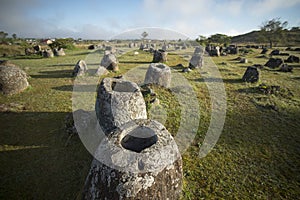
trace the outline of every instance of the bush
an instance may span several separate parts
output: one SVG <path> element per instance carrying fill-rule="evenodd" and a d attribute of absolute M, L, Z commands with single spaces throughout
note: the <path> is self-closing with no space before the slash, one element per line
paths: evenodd
<path fill-rule="evenodd" d="M 71 50 L 75 49 L 75 47 L 73 43 L 74 43 L 74 40 L 71 38 L 67 38 L 65 39 L 57 39 L 51 44 L 49 44 L 49 47 L 53 50 L 55 48 L 59 49 L 60 48 L 68 49 Z"/>

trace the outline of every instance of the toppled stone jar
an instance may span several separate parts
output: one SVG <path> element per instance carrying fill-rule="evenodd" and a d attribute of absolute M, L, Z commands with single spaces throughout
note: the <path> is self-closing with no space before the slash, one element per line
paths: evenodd
<path fill-rule="evenodd" d="M 160 199 L 179 199 L 182 188 L 182 160 L 177 145 L 173 138 L 164 126 L 158 122 L 152 120 L 138 119 L 129 122 L 116 129 L 110 136 L 101 142 L 94 156 L 94 159 L 85 183 L 83 194 L 83 199 L 122 199 L 127 200 L 140 199 L 147 200 L 151 199 L 155 200 Z"/>
<path fill-rule="evenodd" d="M 100 125 L 102 129 L 107 136 L 111 131 L 125 123 L 134 119 L 147 119 L 146 105 L 139 87 L 136 83 L 120 79 L 110 78 L 104 78 L 99 87 L 97 93 L 97 98 L 95 107 L 98 120 Z"/>
<path fill-rule="evenodd" d="M 159 85 L 164 87 L 169 88 L 171 84 L 171 69 L 167 65 L 160 63 L 151 63 L 148 68 L 147 72 L 146 73 L 144 82 L 145 84 L 149 84 L 150 83 Z"/>

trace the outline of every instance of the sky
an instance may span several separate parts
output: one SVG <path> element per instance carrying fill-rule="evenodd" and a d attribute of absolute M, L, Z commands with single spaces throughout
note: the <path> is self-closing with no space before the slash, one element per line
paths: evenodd
<path fill-rule="evenodd" d="M 185 37 L 193 39 L 200 35 L 209 36 L 218 33 L 234 36 L 259 29 L 263 22 L 280 17 L 281 21 L 289 21 L 288 27 L 300 26 L 300 0 L 75 0 L 52 0 L 48 1 L 42 0 L 1 0 L 0 5 L 0 31 L 5 31 L 11 36 L 14 32 L 19 37 L 46 38 L 54 38 L 67 37 L 89 39 L 105 39 L 133 37 L 139 37 L 144 30 L 149 33 L 149 38 L 168 39 L 167 37 L 173 34 L 174 37 Z"/>

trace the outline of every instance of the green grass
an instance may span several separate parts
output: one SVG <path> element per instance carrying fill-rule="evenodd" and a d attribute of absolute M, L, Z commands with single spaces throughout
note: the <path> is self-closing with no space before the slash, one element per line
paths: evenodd
<path fill-rule="evenodd" d="M 300 92 L 299 88 L 300 74 L 300 64 L 294 64 L 294 73 L 284 73 L 269 69 L 262 69 L 259 83 L 244 83 L 240 81 L 246 67 L 252 64 L 265 64 L 267 58 L 257 58 L 260 50 L 254 50 L 245 55 L 234 55 L 213 58 L 221 73 L 227 94 L 227 113 L 223 131 L 218 143 L 210 153 L 202 159 L 198 158 L 199 147 L 202 143 L 209 125 L 211 113 L 210 97 L 205 81 L 198 71 L 182 74 L 189 82 L 194 90 L 199 101 L 200 115 L 199 127 L 194 141 L 189 148 L 183 155 L 184 185 L 181 199 L 297 199 L 300 195 L 300 179 L 299 174 L 300 158 L 299 153 L 300 131 Z M 11 112 L 0 112 L 0 128 L 0 199 L 75 199 L 80 193 L 90 166 L 92 157 L 84 147 L 78 137 L 72 137 L 69 144 L 65 146 L 68 137 L 64 129 L 64 120 L 66 115 L 72 111 L 72 91 L 73 79 L 70 74 L 76 62 L 80 59 L 85 59 L 91 51 L 85 50 L 66 51 L 68 56 L 43 59 L 39 58 L 23 59 L 22 57 L 12 58 L 12 62 L 25 70 L 30 76 L 29 82 L 31 87 L 22 93 L 12 96 L 6 96 L 0 95 L 0 104 L 18 103 L 22 109 L 16 109 Z M 153 90 L 157 93 L 161 108 L 166 111 L 166 115 L 161 117 L 169 132 L 175 135 L 180 123 L 179 117 L 180 109 L 179 105 L 171 91 L 158 87 L 153 86 Z M 152 59 L 151 54 L 139 50 L 139 56 L 134 56 L 132 52 L 119 56 L 120 72 L 111 72 L 107 76 L 111 77 L 123 74 L 138 66 L 148 66 Z M 170 53 L 166 64 L 172 67 L 173 72 L 180 70 L 175 66 L 180 63 L 187 67 L 188 63 L 180 54 L 184 55 L 183 51 L 179 53 Z M 276 95 L 267 95 L 257 91 L 257 86 L 262 83 L 269 85 L 280 85 L 283 93 Z M 233 59 L 239 56 L 248 58 L 249 64 L 241 64 Z M 98 52 L 98 61 L 90 61 L 90 66 L 95 66 L 99 63 L 102 52 Z M 266 108 L 267 103 L 277 105 L 277 110 Z M 190 48 L 187 52 L 193 52 Z"/>
<path fill-rule="evenodd" d="M 23 47 L 19 45 L 7 45 L 1 44 L 0 47 L 0 56 L 6 55 L 7 56 L 13 56 L 25 54 L 25 47 Z"/>

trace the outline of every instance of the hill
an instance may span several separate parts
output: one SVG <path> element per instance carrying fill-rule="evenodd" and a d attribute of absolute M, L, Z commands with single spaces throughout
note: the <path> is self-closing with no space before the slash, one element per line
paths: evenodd
<path fill-rule="evenodd" d="M 284 30 L 284 32 L 286 35 L 287 36 L 285 41 L 283 40 L 277 45 L 282 46 L 299 46 L 300 44 L 300 29 L 298 28 L 293 28 L 290 30 Z M 231 42 L 240 44 L 243 43 L 260 43 L 260 31 L 251 31 L 251 32 L 244 34 L 232 37 L 232 38 Z"/>

